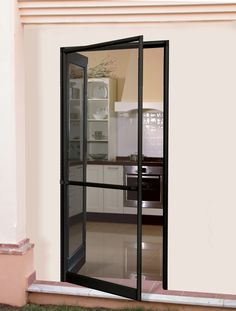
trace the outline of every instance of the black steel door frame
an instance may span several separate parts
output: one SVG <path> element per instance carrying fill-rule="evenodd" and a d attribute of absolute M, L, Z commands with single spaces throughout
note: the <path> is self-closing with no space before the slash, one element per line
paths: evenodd
<path fill-rule="evenodd" d="M 164 66 L 163 70 L 164 78 L 164 147 L 163 182 L 163 273 L 163 288 L 168 290 L 168 109 L 169 87 L 169 41 L 155 41 L 143 42 L 142 36 L 130 38 L 86 46 L 61 48 L 61 281 L 69 281 L 76 283 L 78 276 L 80 280 L 79 284 L 85 286 L 116 294 L 134 299 L 141 300 L 142 248 L 142 178 L 142 156 L 138 156 L 138 184 L 137 189 L 127 189 L 131 187 L 124 186 L 71 181 L 71 182 L 66 181 L 65 148 L 65 133 L 67 122 L 64 116 L 68 116 L 64 102 L 66 102 L 65 85 L 65 72 L 67 57 L 68 53 L 90 51 L 138 48 L 139 64 L 138 70 L 139 74 L 138 105 L 138 155 L 142 155 L 142 103 L 143 83 L 142 79 L 143 65 L 143 49 L 150 48 L 164 48 Z M 115 189 L 126 190 L 138 190 L 138 203 L 137 226 L 137 289 L 135 289 L 107 282 L 81 275 L 76 275 L 70 272 L 66 272 L 67 266 L 67 242 L 65 238 L 66 215 L 65 210 L 67 187 L 69 185 L 73 185 L 95 187 Z M 130 42 L 131 40 L 138 42 Z"/>

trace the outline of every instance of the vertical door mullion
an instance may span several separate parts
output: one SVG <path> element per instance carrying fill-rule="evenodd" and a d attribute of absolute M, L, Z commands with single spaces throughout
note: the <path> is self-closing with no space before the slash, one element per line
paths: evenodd
<path fill-rule="evenodd" d="M 68 243 L 68 216 L 68 185 L 66 181 L 68 180 L 68 168 L 67 170 L 68 162 L 68 117 L 68 107 L 67 103 L 68 99 L 68 77 L 67 58 L 67 54 L 64 53 L 63 49 L 61 49 L 61 62 L 62 60 L 61 69 L 61 85 L 62 83 L 61 92 L 61 142 L 62 146 L 61 150 L 61 185 L 62 189 L 61 194 L 61 212 L 63 216 L 61 219 L 61 247 L 63 251 L 63 255 L 61 261 L 61 278 L 64 282 L 66 278 L 67 265 Z"/>
<path fill-rule="evenodd" d="M 163 70 L 164 76 L 164 88 L 163 92 L 164 96 L 164 150 L 164 155 L 163 186 L 163 289 L 168 289 L 168 129 L 169 103 L 169 42 L 167 41 L 164 46 L 164 66 Z"/>
<path fill-rule="evenodd" d="M 83 182 L 87 182 L 87 147 L 87 103 L 87 79 L 88 81 L 87 72 L 87 67 L 84 71 L 84 88 L 83 92 L 84 96 L 83 101 L 83 157 L 82 161 L 83 165 Z M 83 241 L 85 257 L 86 259 L 86 221 L 87 223 L 86 216 L 86 204 L 87 196 L 86 198 L 87 191 L 87 187 L 83 186 L 82 193 L 83 191 L 83 214 L 84 218 L 83 223 Z"/>
<path fill-rule="evenodd" d="M 143 98 L 143 38 L 142 35 L 139 39 L 138 60 L 138 191 L 137 214 L 137 299 L 141 301 L 142 285 L 142 148 L 143 134 L 142 125 L 143 121 L 142 120 Z"/>

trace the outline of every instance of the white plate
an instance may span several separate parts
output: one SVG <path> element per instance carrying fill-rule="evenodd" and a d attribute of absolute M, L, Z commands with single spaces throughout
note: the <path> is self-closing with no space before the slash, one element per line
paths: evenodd
<path fill-rule="evenodd" d="M 88 96 L 89 98 L 106 99 L 108 95 L 107 87 L 105 83 L 103 82 L 98 81 L 96 82 L 89 82 L 88 85 Z"/>

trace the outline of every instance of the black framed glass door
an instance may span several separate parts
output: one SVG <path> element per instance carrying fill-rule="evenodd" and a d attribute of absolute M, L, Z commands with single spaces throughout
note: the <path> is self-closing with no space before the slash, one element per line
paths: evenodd
<path fill-rule="evenodd" d="M 61 272 L 62 280 L 84 286 L 139 300 L 141 299 L 142 217 L 142 90 L 143 68 L 143 40 L 142 36 L 82 47 L 66 48 L 61 49 L 62 71 L 62 107 L 61 122 L 62 130 L 61 135 L 62 139 L 61 180 L 61 195 L 62 209 L 61 226 L 62 230 L 61 241 L 62 260 L 61 265 Z M 132 75 L 132 86 L 126 90 L 131 92 L 135 100 L 137 114 L 133 117 L 131 139 L 137 154 L 137 183 L 134 187 L 126 185 L 119 174 L 119 168 L 111 166 L 115 151 L 115 136 L 118 126 L 115 122 L 113 107 L 113 97 L 115 93 L 114 80 L 110 77 L 99 76 L 99 70 L 89 77 L 87 65 L 91 62 L 91 52 L 109 50 L 121 50 L 122 57 L 129 56 Z M 101 215 L 101 211 L 112 209 L 114 198 L 120 198 L 124 191 L 132 191 L 136 193 L 137 201 L 137 208 L 135 212 L 135 224 L 129 233 L 120 232 L 119 226 L 114 223 L 111 231 L 102 223 L 89 223 L 89 211 L 97 208 Z M 132 259 L 127 260 L 127 255 L 122 244 L 124 234 L 128 235 L 129 243 L 136 244 L 136 252 Z M 131 262 L 134 273 L 132 278 L 126 276 L 127 262 Z"/>
<path fill-rule="evenodd" d="M 76 185 L 70 185 L 69 180 L 81 182 L 85 179 L 86 170 L 85 155 L 85 151 L 84 136 L 86 123 L 84 122 L 84 118 L 86 106 L 85 101 L 87 89 L 87 57 L 74 53 L 68 54 L 62 66 L 63 72 L 63 85 L 64 91 L 62 111 L 63 136 L 62 145 L 63 159 L 64 159 L 62 175 L 63 177 L 61 181 L 62 185 L 63 213 L 63 217 L 64 221 L 62 227 L 64 234 L 62 236 L 64 248 L 64 263 L 70 271 L 76 271 L 82 267 L 85 262 L 86 252 L 86 216 L 85 193 L 85 189 Z M 78 164 L 75 166 L 71 165 L 74 163 Z"/>

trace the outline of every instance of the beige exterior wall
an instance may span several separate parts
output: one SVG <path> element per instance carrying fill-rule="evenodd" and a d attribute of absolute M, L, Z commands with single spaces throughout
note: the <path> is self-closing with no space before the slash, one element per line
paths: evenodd
<path fill-rule="evenodd" d="M 17 306 L 25 305 L 27 301 L 27 295 L 26 290 L 28 286 L 28 281 L 32 280 L 34 275 L 33 258 L 33 246 L 26 237 L 25 214 L 25 113 L 24 90 L 24 61 L 23 38 L 23 26 L 20 21 L 18 13 L 16 0 L 11 0 L 7 1 L 0 1 L 0 73 L 0 144 L 1 148 L 0 157 L 0 263 L 0 304 L 9 304 Z"/>
<path fill-rule="evenodd" d="M 0 68 L 1 72 L 0 83 L 0 143 L 1 147 L 0 168 L 1 173 L 0 184 L 0 243 L 16 243 L 25 238 L 25 145 L 24 92 L 24 73 L 23 69 L 24 65 L 23 54 L 23 27 L 19 20 L 18 13 L 16 9 L 16 1 L 12 0 L 10 1 L 0 1 L 0 43 L 1 47 L 0 56 Z"/>
<path fill-rule="evenodd" d="M 236 254 L 233 240 L 236 233 L 235 221 L 236 217 L 235 179 L 236 171 L 235 125 L 236 105 L 235 79 L 236 65 L 236 22 L 203 22 L 201 23 L 185 23 L 126 25 L 77 25 L 25 26 L 26 84 L 27 111 L 26 115 L 27 133 L 27 234 L 35 244 L 35 260 L 38 279 L 59 280 L 60 268 L 60 189 L 59 185 L 60 173 L 60 47 L 83 45 L 142 34 L 145 40 L 170 40 L 170 71 L 169 160 L 169 202 L 168 277 L 169 289 L 227 293 L 235 293 L 236 289 Z"/>

